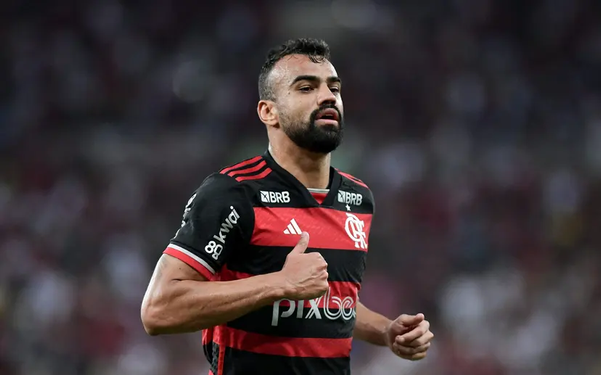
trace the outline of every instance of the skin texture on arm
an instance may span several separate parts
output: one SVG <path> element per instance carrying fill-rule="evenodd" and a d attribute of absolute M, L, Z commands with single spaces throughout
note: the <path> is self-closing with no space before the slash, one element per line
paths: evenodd
<path fill-rule="evenodd" d="M 360 302 L 358 301 L 356 311 L 356 323 L 353 336 L 356 339 L 380 346 L 387 346 L 386 337 L 387 329 L 391 322 L 391 320 L 367 308 Z"/>
<path fill-rule="evenodd" d="M 185 263 L 176 258 L 166 255 L 162 255 L 157 264 L 144 297 L 141 312 L 142 321 L 146 331 L 151 335 L 193 332 L 228 322 L 256 309 L 283 298 L 285 282 L 278 273 L 256 276 L 241 280 L 218 282 L 207 281 L 202 275 Z"/>
<path fill-rule="evenodd" d="M 141 309 L 141 317 L 145 330 L 151 335 L 193 332 L 212 327 L 231 321 L 259 308 L 284 298 L 302 300 L 320 297 L 328 290 L 328 281 L 327 264 L 319 253 L 305 253 L 309 242 L 309 234 L 303 233 L 298 243 L 288 255 L 281 271 L 232 281 L 208 281 L 196 270 L 177 258 L 164 254 L 159 260 L 144 297 Z"/>

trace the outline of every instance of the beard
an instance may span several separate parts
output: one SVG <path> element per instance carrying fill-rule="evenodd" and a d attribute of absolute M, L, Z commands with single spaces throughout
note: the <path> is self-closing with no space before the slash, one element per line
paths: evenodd
<path fill-rule="evenodd" d="M 314 153 L 327 154 L 337 149 L 342 142 L 343 136 L 344 122 L 343 117 L 339 110 L 333 106 L 323 106 L 313 112 L 310 116 L 308 122 L 298 121 L 286 121 L 282 128 L 285 134 L 299 147 Z M 338 125 L 326 125 L 318 126 L 316 117 L 322 111 L 328 108 L 335 109 L 338 113 Z"/>

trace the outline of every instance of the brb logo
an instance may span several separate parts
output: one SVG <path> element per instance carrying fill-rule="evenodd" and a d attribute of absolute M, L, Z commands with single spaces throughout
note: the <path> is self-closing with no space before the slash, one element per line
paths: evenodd
<path fill-rule="evenodd" d="M 356 206 L 360 206 L 362 203 L 363 198 L 362 194 L 358 193 L 345 192 L 345 191 L 340 190 L 338 193 L 338 200 L 340 203 L 347 204 L 351 204 Z"/>
<path fill-rule="evenodd" d="M 278 192 L 268 191 L 260 191 L 261 199 L 262 203 L 289 203 L 290 201 L 290 193 L 287 191 Z"/>
<path fill-rule="evenodd" d="M 204 248 L 207 253 L 210 254 L 213 259 L 217 260 L 221 254 L 223 250 L 223 246 L 225 243 L 227 235 L 233 228 L 237 224 L 240 217 L 236 210 L 235 210 L 233 206 L 230 206 L 231 211 L 224 221 L 221 225 L 218 234 L 214 235 L 213 238 Z"/>
<path fill-rule="evenodd" d="M 361 220 L 355 215 L 346 212 L 347 218 L 345 224 L 345 228 L 346 232 L 349 236 L 355 243 L 355 248 L 367 249 L 367 237 L 364 231 L 365 222 Z"/>
<path fill-rule="evenodd" d="M 306 309 L 304 300 L 296 301 L 286 299 L 280 300 L 275 302 L 272 309 L 272 326 L 278 326 L 280 318 L 288 318 L 293 316 L 297 319 L 324 319 L 333 320 L 342 319 L 347 321 L 355 318 L 356 314 L 355 305 L 356 303 L 354 298 L 349 296 L 342 298 L 335 296 L 331 296 L 331 292 L 329 288 L 327 292 L 324 296 L 309 301 L 310 306 Z M 280 306 L 283 301 L 288 301 L 290 306 L 285 306 L 286 310 L 280 312 Z M 318 307 L 322 304 L 323 308 Z"/>

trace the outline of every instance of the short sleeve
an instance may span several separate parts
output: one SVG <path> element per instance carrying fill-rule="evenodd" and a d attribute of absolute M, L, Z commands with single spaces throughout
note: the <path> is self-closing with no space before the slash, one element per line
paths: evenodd
<path fill-rule="evenodd" d="M 372 207 L 372 215 L 374 215 L 375 217 L 376 211 L 376 204 L 374 195 L 371 189 L 368 189 L 371 201 Z"/>
<path fill-rule="evenodd" d="M 213 174 L 207 178 L 189 199 L 184 210 L 181 226 L 163 253 L 176 257 L 187 264 L 209 279 L 222 268 L 238 249 L 245 247 L 249 244 L 254 224 L 254 211 L 242 185 L 227 175 Z"/>

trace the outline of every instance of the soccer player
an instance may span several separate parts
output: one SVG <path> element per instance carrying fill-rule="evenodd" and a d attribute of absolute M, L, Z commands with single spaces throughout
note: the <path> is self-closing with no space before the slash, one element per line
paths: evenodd
<path fill-rule="evenodd" d="M 423 314 L 401 316 L 393 321 L 370 310 L 359 301 L 358 295 L 365 268 L 374 203 L 372 192 L 363 181 L 330 166 L 330 155 L 341 143 L 344 126 L 341 80 L 330 61 L 329 47 L 324 41 L 311 39 L 290 40 L 269 52 L 259 76 L 258 116 L 266 127 L 270 146 L 263 154 L 224 168 L 208 176 L 187 202 L 180 227 L 159 259 L 143 300 L 141 314 L 144 329 L 151 335 L 202 331 L 202 343 L 213 375 L 349 374 L 352 338 L 388 347 L 398 356 L 412 361 L 425 358 L 433 336 Z"/>

